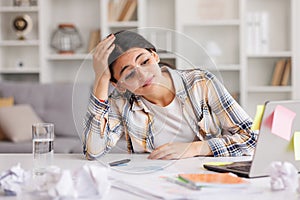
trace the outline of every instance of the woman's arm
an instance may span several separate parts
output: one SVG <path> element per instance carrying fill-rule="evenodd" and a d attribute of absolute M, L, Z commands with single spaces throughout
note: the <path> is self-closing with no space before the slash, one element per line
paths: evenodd
<path fill-rule="evenodd" d="M 257 132 L 251 130 L 252 123 L 252 119 L 248 115 L 233 98 L 226 89 L 217 79 L 212 73 L 206 72 L 207 80 L 206 86 L 207 88 L 207 97 L 208 105 L 211 111 L 211 114 L 215 114 L 220 122 L 222 130 L 221 137 L 213 138 L 207 141 L 210 148 L 214 156 L 234 156 L 251 155 L 256 145 L 257 136 Z"/>
<path fill-rule="evenodd" d="M 108 117 L 108 114 L 109 106 L 107 102 L 102 102 L 97 99 L 94 95 L 95 94 L 91 94 L 90 98 L 87 112 L 84 120 L 83 145 L 84 153 L 88 159 L 93 159 L 100 156 L 105 153 L 105 151 L 107 144 L 105 143 L 105 139 L 108 135 L 109 134 L 105 132 L 105 128 Z"/>
<path fill-rule="evenodd" d="M 118 124 L 122 121 L 113 118 L 109 119 L 108 113 L 110 109 L 111 110 L 115 111 L 114 109 L 110 108 L 111 106 L 108 101 L 108 96 L 109 84 L 111 76 L 109 69 L 108 62 L 108 57 L 112 51 L 114 47 L 113 41 L 115 40 L 115 36 L 111 35 L 99 43 L 95 49 L 93 56 L 93 67 L 95 74 L 95 79 L 93 92 L 91 95 L 86 116 L 84 122 L 84 131 L 83 135 L 84 141 L 84 153 L 88 159 L 93 159 L 100 156 L 109 151 L 112 146 L 114 146 L 121 135 L 119 133 L 113 132 L 115 126 L 109 126 L 110 122 L 116 122 L 113 124 Z"/>

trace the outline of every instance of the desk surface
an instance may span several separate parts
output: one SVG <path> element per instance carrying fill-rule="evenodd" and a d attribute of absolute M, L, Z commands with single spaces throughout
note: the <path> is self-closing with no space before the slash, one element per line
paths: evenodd
<path fill-rule="evenodd" d="M 148 154 L 109 154 L 96 161 L 87 161 L 82 154 L 55 154 L 53 164 L 63 169 L 68 169 L 72 170 L 77 169 L 86 164 L 98 164 L 105 165 L 109 162 L 126 158 L 132 159 L 126 166 L 121 166 L 112 168 L 113 173 L 121 175 L 130 179 L 138 179 L 142 180 L 147 179 L 151 176 L 159 176 L 168 174 L 189 173 L 199 173 L 208 172 L 202 167 L 203 163 L 220 161 L 223 162 L 228 162 L 246 160 L 250 160 L 250 157 L 226 157 L 222 158 L 206 157 L 197 157 L 173 161 L 149 160 L 147 158 Z M 272 192 L 270 188 L 270 178 L 268 177 L 262 178 L 248 179 L 251 184 L 251 191 L 247 192 L 235 189 L 236 190 L 223 193 L 218 192 L 207 195 L 201 195 L 201 190 L 199 193 L 199 199 L 215 199 L 219 198 L 226 199 L 240 199 L 242 194 L 244 199 L 299 199 L 300 197 L 296 192 L 286 191 L 282 191 Z M 31 154 L 0 154 L 0 173 L 10 168 L 20 162 L 22 168 L 28 170 L 32 169 L 33 163 L 33 159 Z M 144 198 L 122 190 L 112 187 L 108 195 L 105 199 L 125 199 L 145 199 Z M 18 199 L 14 197 L 6 197 L 0 196 L 1 199 Z M 151 166 L 145 171 L 139 171 L 145 166 Z M 156 170 L 154 166 L 160 166 L 163 170 Z M 144 188 L 148 187 L 146 184 Z"/>

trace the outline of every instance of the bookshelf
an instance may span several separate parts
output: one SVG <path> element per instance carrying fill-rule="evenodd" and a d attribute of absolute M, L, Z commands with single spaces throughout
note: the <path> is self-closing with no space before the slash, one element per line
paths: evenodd
<path fill-rule="evenodd" d="M 40 44 L 39 35 L 38 16 L 40 12 L 40 7 L 38 3 L 38 5 L 22 7 L 13 6 L 13 1 L 3 0 L 0 3 L 0 80 L 3 81 L 9 80 L 10 81 L 20 80 L 23 81 L 30 81 L 34 80 L 38 82 L 40 73 L 39 56 Z M 25 15 L 29 18 L 32 23 L 32 30 L 24 36 L 27 39 L 23 40 L 19 40 L 18 36 L 13 28 L 12 24 L 13 20 L 20 16 L 25 16 Z"/>
<path fill-rule="evenodd" d="M 295 48 L 294 44 L 295 38 L 295 1 L 293 0 L 282 1 L 278 0 L 270 1 L 266 0 L 262 1 L 256 0 L 245 0 L 241 1 L 243 5 L 244 20 L 244 36 L 246 41 L 243 59 L 245 81 L 246 81 L 243 98 L 243 105 L 248 113 L 253 117 L 255 113 L 256 105 L 261 104 L 268 100 L 282 100 L 293 99 L 295 94 L 295 85 L 294 81 L 296 61 L 295 54 Z M 258 40 L 263 41 L 263 37 L 257 39 L 255 36 L 255 27 L 254 30 L 254 35 L 251 39 L 251 30 L 249 31 L 250 24 L 249 26 L 249 13 L 259 15 L 267 15 L 267 22 L 265 25 L 263 20 L 260 21 L 261 25 L 260 30 L 263 36 L 264 30 L 267 37 L 266 47 L 262 46 L 264 44 L 259 44 Z M 284 67 L 286 60 L 291 60 L 291 72 L 287 84 L 281 85 L 282 74 L 284 73 Z M 249 37 L 251 42 L 259 46 L 253 49 L 253 48 L 249 42 Z M 268 28 L 266 32 L 264 26 Z"/>
<path fill-rule="evenodd" d="M 198 47 L 191 48 L 194 50 L 189 52 L 189 47 L 194 45 L 187 45 L 177 40 L 177 48 L 183 52 L 188 52 L 185 56 L 190 62 L 179 59 L 176 60 L 176 65 L 181 68 L 189 67 L 190 63 L 198 67 L 208 65 L 207 69 L 210 70 L 218 76 L 231 94 L 239 94 L 237 99 L 244 109 L 253 117 L 256 109 L 256 105 L 263 104 L 268 100 L 283 100 L 296 98 L 295 85 L 296 79 L 295 36 L 295 8 L 296 2 L 293 0 L 282 1 L 278 0 L 271 1 L 267 0 L 218 0 L 214 1 L 204 0 L 192 0 L 187 3 L 181 0 L 177 0 L 175 4 L 176 16 L 175 20 L 176 26 L 176 30 L 190 37 L 199 45 L 209 51 L 208 41 L 213 43 L 221 53 L 214 55 L 212 51 L 205 52 L 212 58 L 214 63 L 205 61 L 200 55 L 201 50 L 195 51 Z M 276 64 L 280 59 L 291 60 L 291 73 L 286 85 L 275 86 L 271 84 Z M 259 21 L 249 25 L 249 13 L 259 17 Z M 256 42 L 257 36 L 263 42 Z M 257 23 L 261 27 L 257 30 Z M 256 44 L 253 48 L 252 44 Z M 260 35 L 257 35 L 258 30 Z"/>
<path fill-rule="evenodd" d="M 296 77 L 297 72 L 297 55 L 300 55 L 300 40 L 296 38 L 300 31 L 300 26 L 296 26 L 296 20 L 300 15 L 294 11 L 300 7 L 300 3 L 295 0 L 193 0 L 186 1 L 182 0 L 136 0 L 136 4 L 125 21 L 119 19 L 122 12 L 121 6 L 125 7 L 126 1 L 122 0 L 92 0 L 86 1 L 78 0 L 53 0 L 38 0 L 36 6 L 19 7 L 13 6 L 13 0 L 0 0 L 0 80 L 32 81 L 45 82 L 73 82 L 77 72 L 82 63 L 92 66 L 92 57 L 88 52 L 91 31 L 100 30 L 100 39 L 112 32 L 125 29 L 138 29 L 150 42 L 167 52 L 159 51 L 161 60 L 173 64 L 179 69 L 191 67 L 191 63 L 196 66 L 205 66 L 219 77 L 230 92 L 236 96 L 243 108 L 253 117 L 257 104 L 262 104 L 267 100 L 279 100 L 300 98 L 296 91 L 297 86 L 300 82 Z M 65 55 L 58 54 L 50 45 L 51 36 L 53 32 L 60 23 L 71 23 L 76 26 L 83 39 L 83 45 L 75 54 Z M 269 24 L 266 34 L 268 35 L 268 46 L 263 46 L 264 51 L 254 51 L 250 45 L 253 40 L 249 33 L 249 13 L 267 13 L 267 20 Z M 21 14 L 27 14 L 33 19 L 33 28 L 25 41 L 18 40 L 10 25 L 12 17 Z M 281 59 L 291 59 L 291 77 L 286 86 L 272 86 L 271 82 L 276 63 Z M 119 13 L 112 19 L 111 4 L 118 5 Z M 202 58 L 200 54 L 210 54 L 212 60 L 208 61 Z M 92 75 L 85 71 L 83 77 L 90 79 Z M 187 38 L 190 44 L 183 43 Z M 201 45 L 208 50 L 203 52 Z M 18 67 L 21 63 L 22 68 Z"/>
<path fill-rule="evenodd" d="M 117 0 L 91 0 L 87 3 L 80 0 L 73 0 L 71 5 L 69 0 L 44 0 L 40 3 L 44 12 L 42 19 L 43 23 L 42 26 L 42 34 L 43 38 L 42 45 L 42 57 L 41 62 L 43 67 L 40 82 L 74 82 L 77 74 L 80 69 L 81 76 L 88 80 L 89 79 L 94 79 L 90 68 L 81 70 L 82 65 L 92 66 L 92 55 L 89 53 L 93 46 L 102 38 L 106 36 L 111 32 L 124 29 L 135 29 L 141 26 L 139 14 L 143 13 L 138 11 L 142 6 L 139 0 L 129 0 L 129 2 L 136 2 L 136 3 L 130 17 L 128 15 L 124 21 L 124 12 L 122 19 L 118 19 L 114 21 L 109 21 L 108 17 L 109 13 L 109 2 L 118 3 L 120 8 L 121 1 Z M 56 53 L 49 45 L 49 40 L 51 39 L 51 35 L 59 23 L 71 23 L 76 26 L 83 40 L 83 46 L 75 54 L 65 55 Z M 99 40 L 91 41 L 91 34 L 96 34 Z M 68 8 L 68 12 L 64 12 L 66 8 Z M 80 15 L 78 15 L 77 11 L 80 11 Z M 100 31 L 99 34 L 95 32 Z M 127 1 L 122 1 L 123 3 Z"/>
<path fill-rule="evenodd" d="M 240 97 L 242 94 L 243 83 L 241 77 L 242 71 L 241 60 L 242 52 L 241 31 L 242 23 L 240 11 L 241 7 L 241 4 L 239 0 L 229 0 L 225 1 L 219 0 L 214 1 L 198 0 L 191 0 L 188 4 L 184 1 L 178 0 L 176 2 L 176 29 L 181 33 L 195 40 L 188 45 L 187 46 L 185 41 L 178 41 L 177 48 L 190 62 L 187 62 L 181 59 L 177 59 L 177 65 L 180 68 L 190 68 L 190 63 L 192 63 L 195 67 L 207 69 L 216 75 L 224 84 L 232 95 L 235 96 L 237 101 L 241 102 Z M 207 61 L 208 55 L 212 60 Z M 193 51 L 189 50 L 193 46 Z M 211 12 L 207 11 L 211 8 Z"/>

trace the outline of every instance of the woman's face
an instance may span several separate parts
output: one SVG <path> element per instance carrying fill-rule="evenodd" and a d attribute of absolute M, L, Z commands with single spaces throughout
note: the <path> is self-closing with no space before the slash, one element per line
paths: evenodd
<path fill-rule="evenodd" d="M 145 95 L 154 91 L 155 86 L 157 86 L 159 82 L 161 76 L 161 71 L 159 65 L 158 66 L 159 58 L 155 52 L 151 52 L 145 49 L 141 48 L 132 48 L 124 53 L 118 58 L 114 64 L 113 69 L 113 77 L 119 82 L 115 85 L 120 89 L 127 89 L 133 93 L 139 95 Z"/>

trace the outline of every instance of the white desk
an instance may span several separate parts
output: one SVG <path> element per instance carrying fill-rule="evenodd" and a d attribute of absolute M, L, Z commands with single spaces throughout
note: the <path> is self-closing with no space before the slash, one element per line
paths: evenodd
<path fill-rule="evenodd" d="M 113 161 L 125 158 L 130 158 L 131 162 L 126 166 L 115 167 L 112 173 L 120 173 L 129 178 L 135 179 L 138 178 L 142 180 L 150 176 L 156 176 L 168 174 L 189 173 L 200 173 L 205 170 L 202 166 L 203 163 L 215 161 L 229 162 L 243 160 L 249 160 L 251 157 L 234 157 L 224 158 L 202 157 L 198 157 L 173 161 L 153 161 L 147 159 L 148 154 L 109 154 L 99 160 L 102 162 L 96 161 L 87 161 L 82 154 L 55 154 L 53 164 L 63 169 L 68 169 L 72 170 L 77 169 L 87 163 L 100 163 Z M 288 200 L 296 199 L 300 200 L 300 196 L 296 192 L 282 191 L 272 192 L 270 189 L 270 178 L 261 178 L 249 179 L 251 187 L 254 188 L 254 192 L 245 193 L 245 191 L 241 192 L 237 189 L 230 193 L 218 193 L 202 196 L 199 192 L 199 199 L 235 199 L 290 199 Z M 32 154 L 0 154 L 0 172 L 8 169 L 12 166 L 20 163 L 22 168 L 29 170 L 33 167 Z M 145 199 L 140 197 L 113 187 L 110 190 L 109 194 L 105 199 L 130 199 Z M 163 170 L 156 171 L 151 173 L 131 173 L 134 172 L 129 170 L 134 166 L 145 165 L 158 165 L 163 166 Z M 16 197 L 8 197 L 0 196 L 0 199 L 20 199 Z M 27 199 L 22 197 L 21 199 Z"/>

